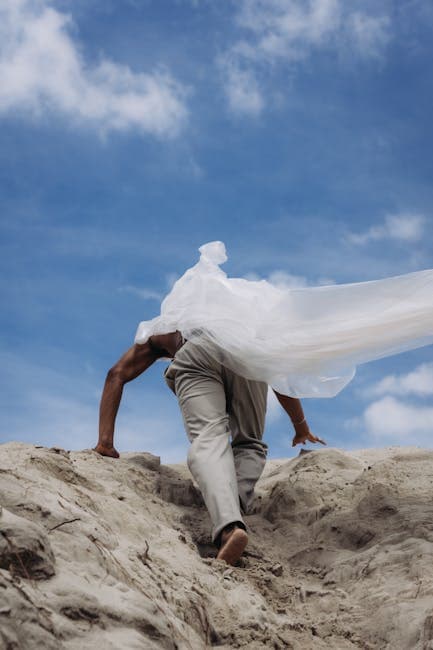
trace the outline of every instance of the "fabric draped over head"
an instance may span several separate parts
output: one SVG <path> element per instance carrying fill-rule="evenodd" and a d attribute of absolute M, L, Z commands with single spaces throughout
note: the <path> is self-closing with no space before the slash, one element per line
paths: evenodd
<path fill-rule="evenodd" d="M 336 395 L 354 376 L 356 365 L 425 345 L 433 343 L 433 269 L 385 279 L 359 283 L 301 288 L 278 288 L 266 280 L 255 281 L 239 278 L 229 278 L 219 266 L 227 260 L 224 243 L 216 241 L 201 246 L 199 262 L 185 272 L 162 302 L 160 316 L 138 324 L 135 343 L 145 343 L 150 336 L 179 330 L 191 343 L 204 346 L 212 356 L 235 372 L 248 378 L 266 382 L 280 393 L 297 397 L 328 397 Z"/>

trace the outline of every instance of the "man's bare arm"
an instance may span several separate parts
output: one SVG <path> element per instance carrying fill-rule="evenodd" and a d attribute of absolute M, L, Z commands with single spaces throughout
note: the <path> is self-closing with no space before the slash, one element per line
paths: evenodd
<path fill-rule="evenodd" d="M 148 368 L 158 358 L 163 355 L 147 343 L 133 345 L 108 372 L 105 382 L 100 404 L 99 429 L 99 436 L 98 445 L 93 449 L 103 455 L 118 459 L 119 455 L 113 444 L 115 421 L 121 400 L 124 384 L 136 378 Z"/>
<path fill-rule="evenodd" d="M 302 405 L 299 399 L 280 394 L 274 390 L 274 392 L 279 402 L 290 418 L 295 430 L 295 435 L 292 441 L 292 446 L 299 444 L 303 444 L 307 441 L 314 442 L 314 443 L 319 442 L 326 445 L 325 441 L 311 433 L 303 411 Z"/>

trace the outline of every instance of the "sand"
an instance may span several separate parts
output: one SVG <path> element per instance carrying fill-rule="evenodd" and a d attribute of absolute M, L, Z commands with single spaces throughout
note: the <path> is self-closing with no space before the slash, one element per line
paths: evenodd
<path fill-rule="evenodd" d="M 240 565 L 235 568 L 213 558 L 215 551 L 209 543 L 210 524 L 199 493 L 184 465 L 162 466 L 157 457 L 144 453 L 128 453 L 117 460 L 102 457 L 92 451 L 70 452 L 18 443 L 0 445 L 0 649 L 128 650 L 228 648 L 360 649 L 433 650 L 433 451 L 399 447 L 351 452 L 327 449 L 302 454 L 294 459 L 269 462 L 258 486 L 255 512 L 246 518 L 251 539 Z"/>

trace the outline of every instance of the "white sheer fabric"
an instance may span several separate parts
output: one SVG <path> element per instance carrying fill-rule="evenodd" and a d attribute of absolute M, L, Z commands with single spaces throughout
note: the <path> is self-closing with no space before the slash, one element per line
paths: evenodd
<path fill-rule="evenodd" d="M 336 395 L 355 375 L 355 365 L 433 343 L 433 270 L 422 271 L 377 281 L 296 289 L 281 289 L 264 280 L 256 281 L 228 277 L 218 266 L 227 260 L 223 242 L 211 242 L 200 247 L 201 259 L 179 279 L 162 303 L 160 316 L 140 323 L 135 338 L 135 343 L 144 343 L 149 336 L 179 330 L 186 339 L 206 347 L 211 355 L 236 372 L 246 377 L 266 382 L 281 393 L 298 397 L 328 397 Z"/>

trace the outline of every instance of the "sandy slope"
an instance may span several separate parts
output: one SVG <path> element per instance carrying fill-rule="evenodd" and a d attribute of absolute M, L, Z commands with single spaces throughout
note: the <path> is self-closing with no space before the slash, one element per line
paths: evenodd
<path fill-rule="evenodd" d="M 0 501 L 3 507 L 0 519 L 0 648 L 14 649 L 125 650 L 162 648 L 197 649 L 212 647 L 226 648 L 367 649 L 433 649 L 433 452 L 414 448 L 393 448 L 345 453 L 333 449 L 310 452 L 290 461 L 270 461 L 259 485 L 256 512 L 248 518 L 252 538 L 241 566 L 233 568 L 209 558 L 209 523 L 200 498 L 184 466 L 160 467 L 158 459 L 146 453 L 126 454 L 119 460 L 105 459 L 90 451 L 72 452 L 11 443 L 0 446 Z"/>

